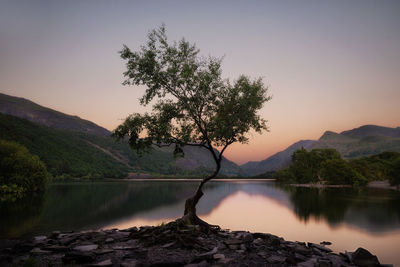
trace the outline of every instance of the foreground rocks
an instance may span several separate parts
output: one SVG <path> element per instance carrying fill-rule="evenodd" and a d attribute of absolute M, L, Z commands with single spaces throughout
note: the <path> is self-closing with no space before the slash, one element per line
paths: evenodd
<path fill-rule="evenodd" d="M 301 266 L 305 267 L 318 266 L 380 266 L 378 258 L 360 247 L 356 252 L 335 254 L 325 245 L 329 243 L 318 244 L 286 241 L 279 237 L 270 234 L 236 231 L 212 230 L 202 230 L 197 226 L 186 226 L 173 221 L 166 225 L 155 227 L 136 227 L 125 230 L 108 230 L 62 233 L 57 231 L 48 236 L 39 236 L 29 240 L 0 240 L 0 266 L 54 266 L 185 266 L 190 267 L 213 266 Z"/>

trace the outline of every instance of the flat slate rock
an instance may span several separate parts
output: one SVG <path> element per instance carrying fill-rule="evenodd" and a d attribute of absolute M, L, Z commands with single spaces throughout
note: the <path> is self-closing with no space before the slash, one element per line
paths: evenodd
<path fill-rule="evenodd" d="M 86 252 L 94 250 L 98 248 L 98 245 L 94 244 L 90 245 L 87 245 L 77 246 L 73 248 L 74 250 L 82 252 Z"/>
<path fill-rule="evenodd" d="M 31 256 L 35 259 L 37 266 L 62 266 L 66 265 L 81 266 L 181 266 L 194 267 L 217 266 L 271 266 L 330 267 L 379 266 L 379 262 L 376 256 L 361 248 L 354 252 L 337 254 L 320 244 L 286 241 L 282 238 L 271 234 L 253 233 L 242 231 L 230 232 L 225 230 L 211 229 L 203 229 L 199 227 L 190 227 L 176 221 L 160 226 L 135 228 L 130 231 L 107 230 L 64 233 L 57 232 L 46 238 L 38 238 L 39 242 L 32 240 L 0 240 L 0 267 L 23 266 Z"/>

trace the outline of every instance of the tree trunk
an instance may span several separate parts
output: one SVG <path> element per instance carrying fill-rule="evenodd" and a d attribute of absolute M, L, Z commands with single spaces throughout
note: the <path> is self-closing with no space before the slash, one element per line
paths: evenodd
<path fill-rule="evenodd" d="M 213 227 L 217 227 L 215 226 L 210 225 L 198 217 L 196 213 L 196 206 L 198 202 L 203 195 L 202 188 L 205 183 L 212 179 L 216 177 L 219 171 L 220 167 L 220 163 L 218 161 L 217 163 L 217 167 L 213 174 L 203 179 L 199 185 L 194 195 L 186 200 L 185 204 L 184 215 L 182 218 L 185 222 L 186 223 L 194 225 L 198 225 L 208 227 L 206 228 Z"/>

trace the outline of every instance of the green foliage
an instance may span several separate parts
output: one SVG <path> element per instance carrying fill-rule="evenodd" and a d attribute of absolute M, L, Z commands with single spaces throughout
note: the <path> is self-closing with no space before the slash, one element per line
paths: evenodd
<path fill-rule="evenodd" d="M 349 163 L 342 159 L 330 159 L 332 160 L 327 160 L 322 163 L 321 168 L 321 176 L 330 184 L 345 184 L 360 185 L 364 185 L 368 182 L 367 179 L 351 167 Z"/>
<path fill-rule="evenodd" d="M 46 167 L 37 156 L 30 154 L 27 148 L 17 143 L 0 139 L 0 184 L 1 200 L 15 200 L 22 197 L 25 192 L 29 192 L 44 191 L 46 187 L 49 177 Z"/>
<path fill-rule="evenodd" d="M 8 115 L 0 114 L 0 138 L 17 142 L 25 146 L 34 154 L 39 156 L 41 160 L 45 163 L 49 172 L 55 177 L 71 176 L 72 177 L 81 177 L 89 175 L 91 177 L 122 177 L 126 176 L 130 169 L 124 164 L 115 160 L 115 159 L 94 146 L 95 142 L 91 142 L 92 139 L 90 134 L 81 133 L 55 129 L 44 126 L 38 125 L 29 121 Z M 108 137 L 93 137 L 94 140 L 105 139 Z M 109 143 L 115 143 L 111 138 L 107 138 Z"/>
<path fill-rule="evenodd" d="M 335 159 L 341 159 L 340 154 L 336 150 L 332 149 L 314 149 L 309 152 L 303 148 L 294 152 L 292 156 L 292 163 L 288 169 L 281 171 L 276 174 L 280 181 L 305 183 L 321 181 L 321 167 L 322 163 L 328 160 Z"/>
<path fill-rule="evenodd" d="M 377 180 L 387 180 L 393 185 L 400 184 L 400 153 L 396 152 L 384 152 L 377 155 L 350 160 L 351 167 L 357 171 L 365 177 L 368 181 Z"/>
<path fill-rule="evenodd" d="M 389 180 L 391 184 L 400 184 L 400 153 L 394 152 L 384 152 L 377 155 L 347 161 L 341 158 L 340 154 L 335 149 L 314 149 L 310 151 L 301 149 L 294 152 L 291 165 L 287 168 L 281 170 L 276 173 L 275 177 L 278 181 L 286 183 L 309 183 L 322 182 L 330 184 L 339 184 L 364 185 L 370 181 L 377 180 Z"/>
<path fill-rule="evenodd" d="M 24 145 L 34 154 L 38 155 L 54 178 L 58 180 L 67 180 L 78 177 L 83 177 L 93 179 L 100 177 L 105 177 L 109 178 L 118 177 L 124 177 L 130 172 L 150 173 L 155 175 L 194 176 L 200 177 L 210 171 L 203 168 L 192 169 L 186 170 L 178 166 L 176 161 L 167 148 L 159 149 L 154 149 L 151 154 L 143 154 L 140 158 L 136 152 L 131 150 L 129 146 L 126 142 L 116 142 L 113 138 L 105 136 L 101 136 L 84 133 L 55 129 L 33 123 L 27 120 L 0 113 L 0 138 L 17 142 Z M 199 159 L 201 155 L 195 155 Z"/>
<path fill-rule="evenodd" d="M 257 132 L 267 129 L 265 120 L 256 113 L 272 97 L 266 96 L 267 90 L 261 79 L 251 80 L 247 77 L 242 75 L 233 84 L 221 78 L 221 60 L 213 57 L 204 58 L 199 56 L 199 51 L 194 44 L 191 44 L 184 39 L 178 42 L 168 43 L 164 25 L 158 29 L 150 32 L 147 43 L 138 52 L 132 52 L 126 45 L 120 53 L 122 59 L 126 60 L 125 85 L 144 85 L 148 88 L 139 102 L 144 106 L 156 99 L 152 113 L 138 114 L 132 114 L 119 126 L 114 130 L 114 136 L 121 140 L 128 135 L 130 146 L 139 152 L 147 152 L 155 146 L 174 146 L 174 154 L 183 155 L 182 146 L 198 146 L 206 148 L 212 155 L 217 165 L 218 174 L 223 153 L 227 146 L 235 142 L 246 143 L 248 139 L 246 133 L 252 129 Z M 213 147 L 222 147 L 221 153 L 216 152 Z"/>

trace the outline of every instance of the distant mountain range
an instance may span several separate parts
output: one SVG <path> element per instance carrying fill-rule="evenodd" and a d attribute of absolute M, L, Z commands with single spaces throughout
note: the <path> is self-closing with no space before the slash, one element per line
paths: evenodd
<path fill-rule="evenodd" d="M 128 144 L 124 142 L 116 142 L 110 136 L 111 132 L 106 129 L 91 122 L 78 117 L 65 114 L 52 109 L 41 106 L 29 100 L 8 95 L 0 94 L 0 119 L 0 138 L 16 141 L 24 145 L 43 160 L 54 175 L 60 175 L 65 172 L 74 176 L 101 175 L 123 176 L 129 173 L 148 173 L 155 175 L 203 176 L 210 172 L 215 165 L 208 151 L 202 148 L 184 147 L 185 158 L 174 158 L 171 149 L 166 148 L 160 149 L 156 148 L 149 154 L 144 154 L 141 158 L 129 148 Z M 221 174 L 229 176 L 239 176 L 240 169 L 238 165 L 224 158 L 221 167 Z"/>
<path fill-rule="evenodd" d="M 110 136 L 111 132 L 95 123 L 48 108 L 39 105 L 29 100 L 0 93 L 0 113 L 9 114 L 0 116 L 0 138 L 17 141 L 26 146 L 31 152 L 40 156 L 54 175 L 59 175 L 65 172 L 77 176 L 91 175 L 98 176 L 110 175 L 121 176 L 131 173 L 146 173 L 157 175 L 204 176 L 214 169 L 215 163 L 207 150 L 195 147 L 184 147 L 185 157 L 181 158 L 173 158 L 171 148 L 155 149 L 150 153 L 140 157 L 123 142 L 116 143 Z M 391 151 L 400 152 L 400 127 L 393 128 L 370 125 L 366 125 L 351 130 L 338 133 L 327 131 L 317 140 L 303 140 L 295 143 L 284 150 L 258 162 L 252 161 L 240 166 L 224 158 L 222 162 L 221 174 L 227 176 L 254 176 L 281 169 L 290 163 L 293 152 L 303 147 L 308 150 L 315 148 L 336 148 L 344 158 L 351 158 L 376 154 L 385 151 Z"/>
<path fill-rule="evenodd" d="M 344 158 L 352 158 L 377 154 L 386 151 L 400 152 L 400 127 L 394 128 L 385 127 L 373 125 L 366 125 L 354 129 L 337 133 L 331 131 L 327 131 L 317 140 L 303 140 L 295 143 L 286 149 L 271 156 L 264 160 L 256 162 L 249 162 L 240 166 L 242 171 L 242 174 L 246 176 L 253 176 L 262 174 L 268 172 L 278 170 L 286 166 L 290 163 L 293 152 L 303 147 L 308 150 L 316 148 L 333 148 L 339 151 Z"/>

